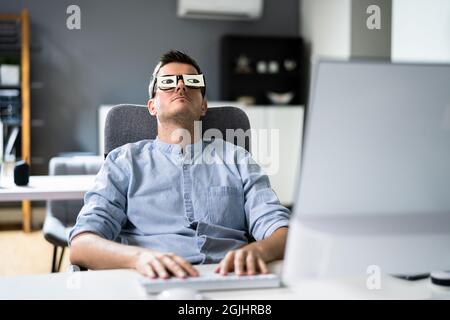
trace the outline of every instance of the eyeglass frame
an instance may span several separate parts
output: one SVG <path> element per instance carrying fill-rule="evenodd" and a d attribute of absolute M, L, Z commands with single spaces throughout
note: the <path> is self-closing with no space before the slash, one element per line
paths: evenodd
<path fill-rule="evenodd" d="M 149 98 L 154 98 L 156 91 L 158 88 L 163 91 L 167 91 L 171 89 L 175 89 L 178 84 L 178 81 L 181 79 L 185 85 L 187 87 L 191 89 L 200 89 L 203 97 L 205 96 L 206 88 L 206 83 L 205 78 L 203 74 L 183 74 L 179 75 L 170 75 L 156 76 L 153 81 L 152 96 Z M 158 79 L 166 78 L 170 78 L 168 77 L 176 77 L 176 80 L 174 86 L 169 88 L 163 89 L 157 85 L 158 83 Z M 186 85 L 186 83 L 188 79 L 184 79 L 190 76 L 202 76 L 202 80 L 203 84 L 202 86 L 194 86 Z"/>

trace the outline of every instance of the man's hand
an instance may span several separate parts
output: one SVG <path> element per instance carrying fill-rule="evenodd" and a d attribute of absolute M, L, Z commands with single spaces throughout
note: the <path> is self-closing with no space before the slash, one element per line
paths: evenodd
<path fill-rule="evenodd" d="M 223 275 L 227 275 L 229 271 L 234 271 L 238 275 L 254 275 L 258 273 L 268 273 L 268 270 L 265 259 L 264 259 L 262 254 L 255 244 L 250 244 L 239 249 L 230 251 L 227 254 L 214 271 Z"/>
<path fill-rule="evenodd" d="M 180 278 L 185 278 L 189 276 L 195 277 L 198 276 L 198 272 L 189 262 L 173 253 L 163 253 L 155 251 L 146 250 L 139 253 L 135 264 L 135 268 L 139 273 L 152 278 L 161 278 L 166 279 L 173 275 Z"/>
<path fill-rule="evenodd" d="M 288 228 L 286 227 L 280 227 L 267 238 L 266 239 L 254 242 L 236 250 L 229 251 L 215 270 L 216 273 L 220 273 L 223 275 L 227 275 L 229 271 L 233 271 L 238 275 L 253 275 L 259 273 L 268 273 L 268 269 L 266 264 L 272 261 L 283 258 L 284 254 Z"/>

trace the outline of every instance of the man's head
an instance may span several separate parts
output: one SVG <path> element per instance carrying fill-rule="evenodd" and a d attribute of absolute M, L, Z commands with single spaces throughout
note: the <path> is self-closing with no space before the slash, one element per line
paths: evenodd
<path fill-rule="evenodd" d="M 201 74 L 200 68 L 194 59 L 179 51 L 169 51 L 162 55 L 160 61 L 155 68 L 152 77 L 149 87 L 150 100 L 148 102 L 148 107 L 149 111 L 152 115 L 157 116 L 159 122 L 175 122 L 180 124 L 191 123 L 198 119 L 206 113 L 207 107 L 205 96 L 204 78 Z"/>

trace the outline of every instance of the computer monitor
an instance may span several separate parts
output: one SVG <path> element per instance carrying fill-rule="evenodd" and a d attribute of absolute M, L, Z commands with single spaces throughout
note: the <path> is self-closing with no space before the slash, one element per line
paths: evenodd
<path fill-rule="evenodd" d="M 366 275 L 375 269 L 388 274 L 411 274 L 450 269 L 450 65 L 397 64 L 371 61 L 322 61 L 315 65 L 307 116 L 300 174 L 299 172 L 297 194 L 289 231 L 283 273 L 284 282 L 291 284 L 304 277 L 335 277 L 353 275 Z"/>

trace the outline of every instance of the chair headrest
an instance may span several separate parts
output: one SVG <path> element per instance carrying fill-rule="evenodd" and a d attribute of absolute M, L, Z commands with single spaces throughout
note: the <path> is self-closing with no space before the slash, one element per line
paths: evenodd
<path fill-rule="evenodd" d="M 107 114 L 105 125 L 105 156 L 114 149 L 128 143 L 131 143 L 146 139 L 155 139 L 157 135 L 157 119 L 149 113 L 145 105 L 141 105 L 122 104 L 114 107 Z M 223 139 L 235 144 L 239 141 L 233 137 L 227 137 L 226 130 L 229 129 L 236 130 L 241 129 L 245 132 L 250 129 L 250 122 L 245 112 L 241 108 L 227 106 L 217 107 L 209 108 L 205 116 L 201 117 L 202 125 L 202 134 L 209 129 L 218 129 L 222 134 Z M 248 134 L 245 140 L 245 150 L 250 151 L 250 135 Z"/>

